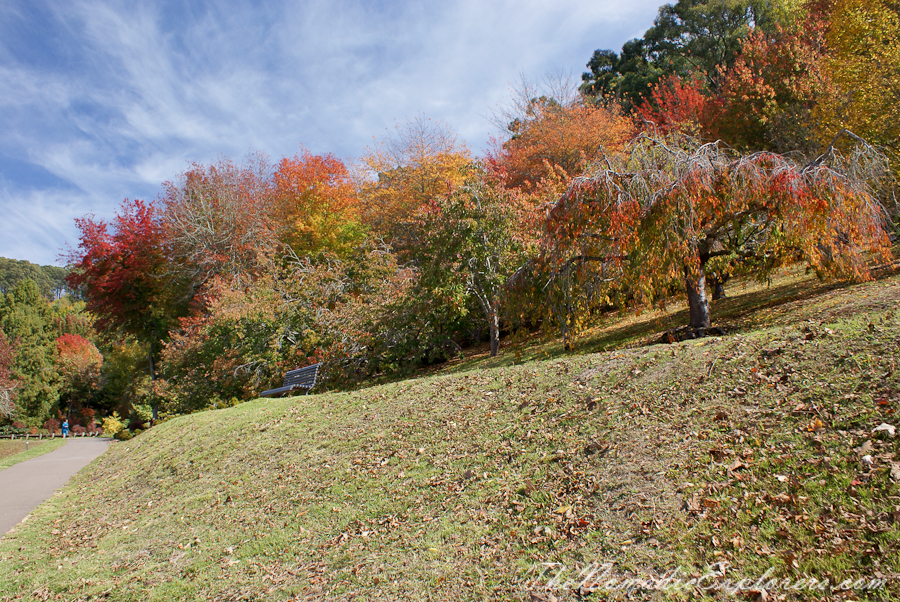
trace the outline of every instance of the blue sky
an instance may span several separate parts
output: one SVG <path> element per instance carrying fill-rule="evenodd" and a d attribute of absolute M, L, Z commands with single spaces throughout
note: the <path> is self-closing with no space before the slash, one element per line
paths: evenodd
<path fill-rule="evenodd" d="M 370 0 L 250 0 L 210 2 L 199 0 L 3 0 L 0 4 L 0 256 L 54 265 L 67 244 L 77 246 L 76 218 L 89 214 L 108 220 L 124 198 L 156 199 L 165 180 L 172 180 L 192 162 L 208 163 L 222 156 L 238 160 L 257 150 L 275 160 L 296 154 L 303 145 L 315 153 L 331 152 L 351 162 L 397 124 L 420 115 L 445 122 L 478 154 L 496 129 L 488 118 L 510 100 L 511 87 L 524 78 L 535 82 L 550 73 L 565 72 L 578 79 L 595 48 L 617 49 L 651 25 L 661 0 L 430 0 L 385 2 Z"/>

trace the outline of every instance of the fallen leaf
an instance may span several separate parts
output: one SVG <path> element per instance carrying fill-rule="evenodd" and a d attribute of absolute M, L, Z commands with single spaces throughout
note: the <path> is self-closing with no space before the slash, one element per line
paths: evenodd
<path fill-rule="evenodd" d="M 873 433 L 883 432 L 887 432 L 890 438 L 895 436 L 895 426 L 886 423 L 882 423 L 877 427 L 873 431 Z"/>
<path fill-rule="evenodd" d="M 589 456 L 595 454 L 601 454 L 607 452 L 611 447 L 611 445 L 605 442 L 591 442 L 585 446 L 584 450 L 584 454 Z"/>
<path fill-rule="evenodd" d="M 709 453 L 713 458 L 716 462 L 720 462 L 724 460 L 724 458 L 728 455 L 728 451 L 714 448 L 709 450 Z"/>
<path fill-rule="evenodd" d="M 700 503 L 697 495 L 694 494 L 685 500 L 684 509 L 691 513 L 699 513 L 700 509 Z"/>
<path fill-rule="evenodd" d="M 790 505 L 793 501 L 793 496 L 786 494 L 782 493 L 774 496 L 769 496 L 770 501 L 778 505 Z"/>
<path fill-rule="evenodd" d="M 729 467 L 727 470 L 729 472 L 733 472 L 741 468 L 746 467 L 744 463 L 739 460 L 735 460 Z"/>
<path fill-rule="evenodd" d="M 868 454 L 875 448 L 871 440 L 867 440 L 863 445 L 858 448 L 854 450 L 859 456 L 863 456 Z"/>

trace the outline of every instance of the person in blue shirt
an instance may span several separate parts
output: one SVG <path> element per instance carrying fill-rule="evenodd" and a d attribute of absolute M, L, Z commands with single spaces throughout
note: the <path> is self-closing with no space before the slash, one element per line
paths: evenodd
<path fill-rule="evenodd" d="M 69 424 L 67 419 L 62 423 L 61 430 L 61 431 L 63 438 L 66 438 L 68 434 L 69 428 Z"/>

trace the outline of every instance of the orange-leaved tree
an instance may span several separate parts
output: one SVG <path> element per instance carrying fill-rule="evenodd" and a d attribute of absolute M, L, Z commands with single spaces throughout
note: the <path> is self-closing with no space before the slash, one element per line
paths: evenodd
<path fill-rule="evenodd" d="M 314 155 L 304 148 L 299 155 L 281 160 L 274 174 L 274 183 L 270 210 L 275 220 L 275 229 L 280 240 L 291 247 L 298 256 L 312 256 L 324 251 L 343 257 L 364 238 L 364 230 L 360 221 L 358 196 L 345 164 L 339 159 L 330 154 Z"/>
<path fill-rule="evenodd" d="M 709 329 L 710 315 L 706 289 L 706 272 L 711 260 L 726 259 L 761 278 L 783 264 L 804 260 L 820 274 L 854 278 L 867 278 L 866 252 L 886 253 L 885 215 L 871 188 L 886 164 L 871 147 L 859 144 L 853 154 L 844 158 L 831 147 L 827 153 L 806 166 L 769 151 L 740 156 L 718 143 L 700 144 L 686 138 L 664 140 L 640 136 L 625 157 L 610 157 L 597 165 L 591 176 L 577 179 L 549 211 L 546 226 L 545 253 L 558 273 L 586 266 L 608 284 L 626 288 L 631 296 L 647 300 L 664 295 L 680 282 L 689 301 L 691 329 Z"/>
<path fill-rule="evenodd" d="M 435 122 L 420 116 L 403 125 L 398 125 L 394 134 L 378 142 L 363 158 L 356 175 L 362 203 L 361 209 L 364 222 L 377 234 L 402 247 L 410 245 L 415 234 L 411 229 L 411 224 L 417 211 L 433 198 L 447 195 L 464 182 L 467 169 L 471 162 L 469 150 L 460 142 L 447 124 L 441 121 Z"/>
<path fill-rule="evenodd" d="M 89 340 L 79 335 L 69 334 L 63 334 L 56 340 L 57 350 L 57 357 L 56 361 L 62 381 L 61 392 L 70 411 L 78 413 L 82 406 L 87 402 L 94 391 L 100 387 L 101 375 L 100 371 L 103 364 L 103 357 L 95 345 Z"/>
<path fill-rule="evenodd" d="M 584 169 L 604 153 L 613 153 L 622 149 L 634 133 L 631 121 L 620 113 L 614 105 L 587 104 L 579 97 L 558 99 L 553 97 L 542 96 L 514 102 L 516 110 L 507 114 L 512 118 L 506 125 L 508 139 L 498 141 L 488 155 L 486 164 L 494 174 L 502 179 L 506 187 L 531 192 L 552 182 L 559 183 L 564 188 L 570 178 L 580 175 Z"/>
<path fill-rule="evenodd" d="M 724 74 L 724 83 L 721 89 L 721 111 L 714 119 L 715 136 L 742 150 L 771 150 L 781 153 L 800 151 L 812 156 L 822 149 L 821 131 L 814 116 L 817 105 L 831 95 L 831 85 L 825 70 L 825 23 L 813 14 L 801 22 L 787 28 L 777 27 L 769 34 L 756 29 L 744 41 L 741 53 L 730 70 Z"/>

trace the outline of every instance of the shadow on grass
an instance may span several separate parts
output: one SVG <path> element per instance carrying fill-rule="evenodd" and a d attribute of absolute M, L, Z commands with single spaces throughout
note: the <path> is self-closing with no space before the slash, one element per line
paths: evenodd
<path fill-rule="evenodd" d="M 490 358 L 487 344 L 465 350 L 465 358 L 450 361 L 394 380 L 437 373 L 456 373 L 507 366 L 562 357 L 645 346 L 660 342 L 664 332 L 689 324 L 689 313 L 685 303 L 680 297 L 674 297 L 667 303 L 673 310 L 648 309 L 606 313 L 598 316 L 594 325 L 575 341 L 572 351 L 565 351 L 559 338 L 546 333 L 531 333 L 518 342 L 502 341 L 500 355 Z M 726 336 L 784 323 L 794 323 L 822 316 L 817 300 L 839 295 L 841 304 L 853 306 L 854 288 L 873 284 L 847 281 L 822 281 L 799 268 L 776 275 L 768 284 L 751 280 L 735 282 L 730 288 L 730 297 L 711 302 L 712 323 L 726 331 Z M 896 261 L 872 272 L 876 283 L 900 275 L 900 263 Z"/>
<path fill-rule="evenodd" d="M 801 321 L 815 316 L 816 304 L 806 305 L 812 300 L 826 297 L 835 292 L 850 292 L 862 283 L 847 281 L 823 281 L 805 274 L 796 272 L 779 278 L 777 283 L 769 285 L 752 282 L 745 283 L 746 292 L 738 293 L 711 303 L 712 324 L 724 329 L 728 335 L 744 332 L 780 323 Z M 586 353 L 658 343 L 667 330 L 687 325 L 689 321 L 689 310 L 685 308 L 618 327 L 614 327 L 597 336 L 589 336 L 578 345 L 577 352 Z M 900 274 L 900 270 L 895 263 L 886 268 L 873 272 L 876 282 L 887 280 Z"/>

